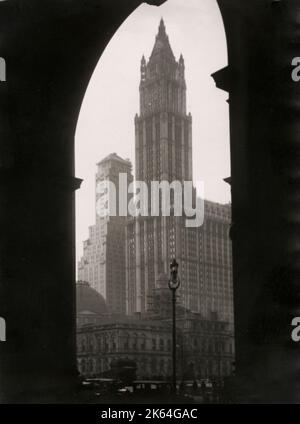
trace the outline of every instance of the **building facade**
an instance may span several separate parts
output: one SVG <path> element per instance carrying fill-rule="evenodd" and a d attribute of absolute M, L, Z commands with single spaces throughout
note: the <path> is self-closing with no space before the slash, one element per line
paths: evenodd
<path fill-rule="evenodd" d="M 121 321 L 117 322 L 114 320 L 104 321 L 101 325 L 93 326 L 85 326 L 78 329 L 77 335 L 78 369 L 81 374 L 85 376 L 101 376 L 105 375 L 110 371 L 112 363 L 121 360 L 133 360 L 137 366 L 137 376 L 142 378 L 158 376 L 167 377 L 171 372 L 171 334 L 169 326 L 158 321 L 154 322 L 141 320 L 127 319 L 124 316 Z"/>
<path fill-rule="evenodd" d="M 204 224 L 197 230 L 198 239 L 199 265 L 198 276 L 199 274 L 200 310 L 202 315 L 208 318 L 213 313 L 217 313 L 219 319 L 226 321 L 233 324 L 234 320 L 233 299 L 232 253 L 232 246 L 229 234 L 231 223 L 231 204 L 224 205 L 209 201 L 204 201 Z"/>
<path fill-rule="evenodd" d="M 87 325 L 77 329 L 77 346 L 78 368 L 79 372 L 86 377 L 105 376 L 111 369 L 111 365 L 118 360 L 133 360 L 137 366 L 137 378 L 145 378 L 154 379 L 158 378 L 167 379 L 171 377 L 172 371 L 172 326 L 170 320 L 143 316 L 139 318 L 124 318 L 120 321 L 112 320 L 105 320 L 99 325 Z M 231 374 L 234 357 L 233 350 L 233 333 L 226 322 L 215 320 L 205 320 L 194 314 L 183 315 L 178 321 L 177 334 L 177 371 L 179 379 L 222 378 Z"/>
<path fill-rule="evenodd" d="M 103 377 L 108 375 L 117 361 L 132 361 L 137 365 L 137 378 L 157 378 L 168 379 L 172 372 L 172 326 L 171 295 L 170 290 L 165 288 L 166 275 L 162 274 L 159 279 L 160 287 L 155 290 L 153 305 L 151 312 L 129 316 L 120 315 L 111 313 L 106 305 L 103 297 L 85 282 L 77 282 L 77 347 L 78 369 L 81 374 L 86 377 L 98 376 Z M 218 319 L 217 314 L 211 314 L 210 318 L 206 319 L 199 314 L 190 313 L 177 303 L 177 370 L 178 378 L 185 379 L 215 378 L 230 375 L 234 358 L 234 351 L 233 328 L 229 323 Z"/>
<path fill-rule="evenodd" d="M 83 250 L 83 255 L 78 264 L 78 279 L 87 282 L 98 292 L 104 297 L 107 305 L 112 312 L 119 313 L 125 313 L 126 309 L 125 259 L 126 254 L 125 249 L 125 229 L 127 216 L 122 216 L 118 213 L 119 209 L 120 174 L 126 174 L 126 180 L 125 193 L 127 193 L 128 186 L 132 181 L 132 177 L 131 170 L 132 166 L 130 161 L 120 158 L 117 154 L 113 153 L 105 158 L 97 164 L 96 183 L 96 224 L 89 227 L 89 238 L 84 241 Z M 104 209 L 111 212 L 106 214 L 101 215 Z M 111 183 L 113 184 L 114 189 L 107 185 Z M 107 190 L 111 193 L 107 197 Z M 109 201 L 109 205 L 105 204 Z"/>

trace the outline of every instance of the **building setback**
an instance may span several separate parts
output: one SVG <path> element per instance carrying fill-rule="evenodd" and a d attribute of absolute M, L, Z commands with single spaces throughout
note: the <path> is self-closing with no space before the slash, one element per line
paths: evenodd
<path fill-rule="evenodd" d="M 96 183 L 96 224 L 89 227 L 89 238 L 83 242 L 83 255 L 78 264 L 78 279 L 89 283 L 91 287 L 101 294 L 105 299 L 107 307 L 114 313 L 125 313 L 126 309 L 125 259 L 125 227 L 128 216 L 119 216 L 119 173 L 127 174 L 127 184 L 133 181 L 131 171 L 132 166 L 130 160 L 125 160 L 114 153 L 105 158 L 97 164 Z M 99 189 L 102 183 L 109 181 L 115 185 L 116 191 L 116 216 L 108 216 L 101 217 L 97 211 L 101 195 L 102 197 L 105 191 Z"/>

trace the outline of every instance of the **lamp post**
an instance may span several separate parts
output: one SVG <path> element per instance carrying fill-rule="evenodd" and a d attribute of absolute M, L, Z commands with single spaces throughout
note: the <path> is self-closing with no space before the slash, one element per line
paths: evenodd
<path fill-rule="evenodd" d="M 172 346 L 172 362 L 173 374 L 172 379 L 173 393 L 176 394 L 176 291 L 180 285 L 180 281 L 178 277 L 178 268 L 179 266 L 174 257 L 170 265 L 170 277 L 168 285 L 172 293 L 172 318 L 173 328 L 172 333 L 173 337 Z"/>

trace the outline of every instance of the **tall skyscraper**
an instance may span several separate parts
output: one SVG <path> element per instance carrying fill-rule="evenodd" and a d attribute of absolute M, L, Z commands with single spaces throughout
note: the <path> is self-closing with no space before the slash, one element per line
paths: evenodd
<path fill-rule="evenodd" d="M 161 20 L 152 53 L 148 62 L 143 56 L 141 64 L 140 99 L 140 115 L 135 117 L 136 173 L 137 180 L 146 182 L 149 188 L 152 181 L 166 181 L 170 183 L 174 181 L 192 181 L 192 115 L 186 113 L 186 89 L 184 60 L 182 54 L 177 62 L 170 45 L 163 20 Z M 176 256 L 180 264 L 181 284 L 180 295 L 182 304 L 191 310 L 199 310 L 198 285 L 198 261 L 197 238 L 195 229 L 185 227 L 185 217 L 172 216 L 168 217 L 160 215 L 156 217 L 139 217 L 131 220 L 127 227 L 127 309 L 129 313 L 144 312 L 148 310 L 148 296 L 155 287 L 158 277 L 169 272 L 169 259 Z M 171 201 L 175 199 L 173 194 Z"/>
<path fill-rule="evenodd" d="M 128 216 L 122 216 L 118 213 L 119 205 L 119 177 L 120 173 L 127 175 L 127 184 L 131 183 L 133 178 L 131 172 L 132 166 L 130 160 L 125 160 L 114 153 L 105 158 L 97 164 L 96 183 L 96 224 L 89 227 L 89 237 L 83 244 L 84 249 L 83 256 L 78 265 L 78 276 L 79 280 L 86 281 L 103 296 L 110 311 L 121 314 L 126 312 L 125 254 L 125 227 Z M 99 205 L 100 197 L 104 194 L 103 190 L 99 190 L 99 185 L 104 182 L 109 182 L 114 183 L 116 198 L 116 216 L 107 215 L 101 216 L 97 207 Z"/>
<path fill-rule="evenodd" d="M 184 181 L 192 181 L 192 119 L 191 114 L 186 115 L 186 94 L 185 67 L 183 55 L 177 63 L 171 48 L 163 20 L 161 20 L 153 51 L 148 62 L 146 62 L 144 55 L 141 62 L 140 100 L 140 116 L 136 115 L 135 123 L 136 135 L 136 179 L 149 183 L 154 180 L 158 181 L 165 180 L 170 182 L 175 180 Z"/>
<path fill-rule="evenodd" d="M 229 237 L 230 215 L 230 205 L 221 205 L 216 203 L 205 201 L 204 225 L 200 228 L 186 227 L 186 216 L 150 216 L 140 216 L 130 219 L 126 227 L 126 270 L 127 292 L 127 310 L 129 314 L 149 311 L 153 306 L 154 294 L 161 289 L 162 281 L 167 286 L 170 260 L 175 257 L 179 263 L 181 284 L 178 294 L 180 305 L 194 312 L 199 312 L 205 317 L 210 318 L 211 313 L 217 313 L 219 318 L 233 322 L 231 259 L 231 245 Z M 161 20 L 152 53 L 147 63 L 144 55 L 141 61 L 140 100 L 140 114 L 135 116 L 136 180 L 146 182 L 150 192 L 151 182 L 192 181 L 193 172 L 192 165 L 192 117 L 186 110 L 186 97 L 185 64 L 182 54 L 177 62 L 170 45 L 163 20 Z M 171 190 L 171 204 L 174 204 L 174 194 Z M 193 197 L 195 201 L 195 191 Z"/>

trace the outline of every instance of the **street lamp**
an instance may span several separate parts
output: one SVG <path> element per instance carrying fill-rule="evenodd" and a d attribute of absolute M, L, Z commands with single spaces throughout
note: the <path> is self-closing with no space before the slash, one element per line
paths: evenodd
<path fill-rule="evenodd" d="M 176 291 L 180 285 L 180 281 L 178 277 L 178 268 L 179 266 L 174 257 L 170 265 L 170 278 L 168 284 L 170 289 L 172 293 L 172 312 L 173 332 L 172 330 L 173 338 L 172 345 L 173 379 L 172 378 L 173 393 L 176 394 Z"/>

